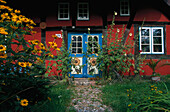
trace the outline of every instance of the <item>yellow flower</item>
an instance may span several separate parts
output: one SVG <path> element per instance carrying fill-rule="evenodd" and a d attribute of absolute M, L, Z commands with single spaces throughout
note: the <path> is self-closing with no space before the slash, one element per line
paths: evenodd
<path fill-rule="evenodd" d="M 50 45 L 50 47 L 56 46 L 58 45 L 54 42 L 48 42 Z"/>
<path fill-rule="evenodd" d="M 25 62 L 18 62 L 18 64 L 22 67 L 26 67 L 27 66 Z"/>
<path fill-rule="evenodd" d="M 129 95 L 130 94 L 126 95 L 129 96 Z"/>
<path fill-rule="evenodd" d="M 33 40 L 29 40 L 28 42 L 30 42 L 35 45 L 38 45 L 39 44 L 39 40 L 35 40 L 37 39 Z"/>
<path fill-rule="evenodd" d="M 18 28 L 18 27 L 10 25 L 11 28 L 15 30 Z"/>
<path fill-rule="evenodd" d="M 132 91 L 132 89 L 129 90 Z"/>
<path fill-rule="evenodd" d="M 128 88 L 127 91 L 128 92 L 129 92 Z"/>
<path fill-rule="evenodd" d="M 60 38 L 56 35 L 53 35 L 51 36 L 55 39 L 56 39 Z"/>
<path fill-rule="evenodd" d="M 154 85 L 151 85 L 151 87 L 154 87 Z"/>
<path fill-rule="evenodd" d="M 42 63 L 44 63 L 42 62 L 44 61 L 39 58 L 37 58 L 38 61 Z"/>
<path fill-rule="evenodd" d="M 39 45 L 40 49 L 46 50 L 44 49 L 46 49 L 43 43 L 40 43 Z"/>
<path fill-rule="evenodd" d="M 155 89 L 152 88 L 151 90 L 153 91 Z"/>
<path fill-rule="evenodd" d="M 7 58 L 7 54 L 3 52 L 0 52 L 0 58 Z"/>
<path fill-rule="evenodd" d="M 2 0 L 0 0 L 0 2 L 6 4 L 6 1 Z"/>
<path fill-rule="evenodd" d="M 159 91 L 159 93 L 164 93 L 161 91 Z"/>
<path fill-rule="evenodd" d="M 26 62 L 26 65 L 30 67 L 32 66 L 32 63 Z"/>
<path fill-rule="evenodd" d="M 51 101 L 51 99 L 52 98 L 48 97 L 48 100 Z"/>
<path fill-rule="evenodd" d="M 0 27 L 0 34 L 4 35 L 8 35 L 8 32 L 5 31 L 6 29 L 2 27 Z"/>
<path fill-rule="evenodd" d="M 14 12 L 19 14 L 20 12 L 21 14 L 20 10 L 15 10 Z"/>
<path fill-rule="evenodd" d="M 31 33 L 36 34 L 38 32 L 34 31 L 31 31 Z"/>
<path fill-rule="evenodd" d="M 0 51 L 6 51 L 6 47 L 4 45 L 0 45 Z"/>
<path fill-rule="evenodd" d="M 151 100 L 151 105 L 153 103 Z"/>
<path fill-rule="evenodd" d="M 150 97 L 147 98 L 150 99 Z"/>
<path fill-rule="evenodd" d="M 53 58 L 55 58 L 53 57 L 55 56 L 50 53 L 48 53 L 49 56 Z"/>
<path fill-rule="evenodd" d="M 127 106 L 130 107 L 132 105 L 130 104 Z"/>
<path fill-rule="evenodd" d="M 28 106 L 28 100 L 26 99 L 22 99 L 24 100 L 21 100 L 20 104 L 22 105 L 20 106 Z"/>

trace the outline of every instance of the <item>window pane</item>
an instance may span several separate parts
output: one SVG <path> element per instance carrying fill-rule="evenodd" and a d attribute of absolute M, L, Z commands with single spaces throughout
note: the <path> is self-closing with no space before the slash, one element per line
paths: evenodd
<path fill-rule="evenodd" d="M 72 47 L 76 47 L 76 43 L 72 43 Z"/>
<path fill-rule="evenodd" d="M 82 37 L 80 35 L 78 38 L 78 41 L 82 41 Z"/>
<path fill-rule="evenodd" d="M 73 36 L 72 39 L 72 41 L 76 41 L 76 36 Z"/>
<path fill-rule="evenodd" d="M 149 36 L 149 29 L 142 29 L 141 31 L 141 35 L 144 36 Z"/>
<path fill-rule="evenodd" d="M 154 45 L 154 52 L 162 52 L 162 45 Z"/>
<path fill-rule="evenodd" d="M 78 47 L 82 47 L 82 43 L 78 43 L 77 45 Z"/>
<path fill-rule="evenodd" d="M 93 47 L 98 47 L 98 46 L 97 42 L 93 42 Z"/>
<path fill-rule="evenodd" d="M 162 38 L 160 37 L 153 37 L 153 41 L 155 42 L 152 43 L 157 44 L 162 44 Z"/>
<path fill-rule="evenodd" d="M 88 41 L 92 41 L 92 37 L 90 37 L 92 36 L 88 37 Z"/>
<path fill-rule="evenodd" d="M 76 53 L 76 48 L 72 48 L 72 53 Z"/>
<path fill-rule="evenodd" d="M 161 29 L 153 29 L 153 36 L 161 36 Z"/>
<path fill-rule="evenodd" d="M 91 47 L 92 47 L 92 43 L 90 42 L 88 42 L 88 46 Z"/>
<path fill-rule="evenodd" d="M 141 39 L 141 43 L 144 44 L 149 44 L 150 42 L 149 37 L 142 37 Z"/>
<path fill-rule="evenodd" d="M 93 40 L 94 41 L 98 41 L 98 37 L 96 35 Z"/>
<path fill-rule="evenodd" d="M 78 48 L 78 53 L 82 53 L 82 49 L 80 48 Z"/>
<path fill-rule="evenodd" d="M 150 52 L 150 46 L 148 45 L 142 45 L 142 52 Z"/>

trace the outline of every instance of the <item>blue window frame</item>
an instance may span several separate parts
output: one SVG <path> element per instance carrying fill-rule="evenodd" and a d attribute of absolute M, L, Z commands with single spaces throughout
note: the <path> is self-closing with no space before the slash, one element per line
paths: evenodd
<path fill-rule="evenodd" d="M 164 34 L 163 27 L 139 27 L 139 50 L 141 50 L 141 54 L 164 54 Z"/>

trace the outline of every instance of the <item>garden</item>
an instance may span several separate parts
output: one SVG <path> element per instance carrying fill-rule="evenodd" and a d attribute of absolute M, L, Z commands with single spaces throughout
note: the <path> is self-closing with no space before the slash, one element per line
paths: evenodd
<path fill-rule="evenodd" d="M 71 66 L 75 67 L 76 60 L 71 58 L 69 54 L 71 50 L 66 47 L 64 40 L 60 49 L 56 43 L 58 38 L 55 34 L 52 35 L 53 41 L 47 43 L 38 41 L 35 36 L 34 26 L 36 25 L 33 20 L 22 15 L 21 14 L 20 10 L 14 9 L 6 5 L 6 1 L 0 0 L 1 3 L 0 8 L 0 81 L 0 111 L 3 112 L 74 112 L 79 111 L 71 104 L 77 104 L 72 100 L 79 95 L 81 98 L 77 102 L 81 103 L 82 94 L 86 93 L 81 90 L 81 86 L 74 85 L 74 77 L 69 77 L 69 73 L 71 72 Z M 102 111 L 127 112 L 139 112 L 143 111 L 150 112 L 170 112 L 170 96 L 169 92 L 170 86 L 170 79 L 169 75 L 163 76 L 159 73 L 156 73 L 156 70 L 164 66 L 170 65 L 168 62 L 161 59 L 156 61 L 151 59 L 150 61 L 145 62 L 145 57 L 140 54 L 133 55 L 134 45 L 138 40 L 138 33 L 132 40 L 132 33 L 129 34 L 128 43 L 124 44 L 123 42 L 124 26 L 120 29 L 116 27 L 114 22 L 116 11 L 111 25 L 107 27 L 108 32 L 103 38 L 105 44 L 98 47 L 97 58 L 95 64 L 100 71 L 102 71 L 102 77 L 91 78 L 87 79 L 89 82 L 94 81 L 95 85 L 91 84 L 85 87 L 85 91 L 92 92 L 86 95 L 92 96 L 95 89 L 96 91 L 95 96 L 91 100 L 95 101 L 100 100 L 100 105 L 106 105 L 110 108 Z M 141 68 L 144 66 L 148 66 L 153 71 L 152 76 L 139 75 L 145 71 Z M 49 75 L 53 74 L 52 69 L 54 66 L 59 76 Z M 83 56 L 87 56 L 92 53 L 89 45 L 88 50 Z M 159 76 L 159 78 L 155 80 L 150 79 L 155 76 Z M 53 55 L 53 51 L 57 51 L 57 56 Z M 94 72 L 93 68 L 90 72 L 92 76 Z M 28 41 L 27 37 L 28 35 L 32 37 Z M 46 63 L 47 60 L 53 62 Z M 92 67 L 94 63 L 89 63 Z M 123 74 L 129 74 L 127 75 L 121 75 Z M 105 107 L 100 107 L 101 109 Z M 78 87 L 78 89 L 74 88 Z"/>

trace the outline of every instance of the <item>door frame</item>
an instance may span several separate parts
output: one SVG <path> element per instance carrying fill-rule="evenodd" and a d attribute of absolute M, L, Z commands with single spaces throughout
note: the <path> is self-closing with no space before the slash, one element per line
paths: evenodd
<path fill-rule="evenodd" d="M 101 49 L 102 47 L 102 33 L 89 33 L 91 34 L 86 33 L 74 32 L 69 32 L 68 35 L 68 42 L 67 42 L 68 44 L 67 49 L 70 49 L 71 41 L 72 41 L 71 38 L 72 35 L 82 35 L 82 52 L 87 52 L 87 44 L 85 42 L 89 41 L 87 39 L 89 38 L 86 38 L 90 35 L 97 35 L 99 36 L 98 41 L 98 42 L 100 46 Z M 73 57 L 82 57 L 82 65 L 86 64 L 82 69 L 82 75 L 78 74 L 71 74 L 71 72 L 69 73 L 69 77 L 75 76 L 73 77 L 78 78 L 89 78 L 98 76 L 101 77 L 101 71 L 98 71 L 99 74 L 90 75 L 87 73 L 87 69 L 88 67 L 86 61 L 87 63 L 87 59 L 84 55 L 83 57 L 84 54 L 76 54 L 76 56 L 75 55 L 75 54 L 70 53 L 69 56 Z M 97 57 L 96 54 L 93 54 L 88 57 Z"/>

